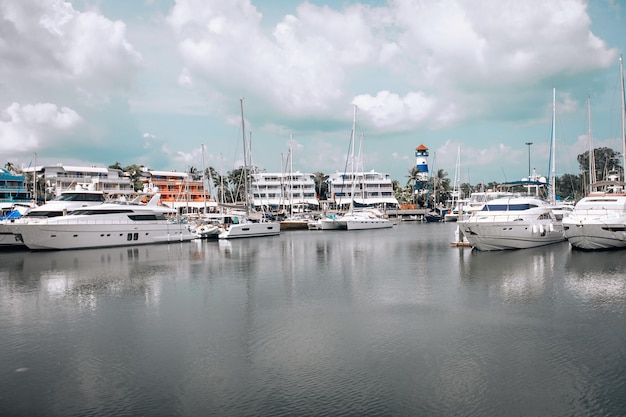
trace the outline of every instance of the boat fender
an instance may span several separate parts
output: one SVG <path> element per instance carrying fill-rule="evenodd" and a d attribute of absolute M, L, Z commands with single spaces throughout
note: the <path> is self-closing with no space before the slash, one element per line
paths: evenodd
<path fill-rule="evenodd" d="M 549 225 L 549 231 L 552 232 L 554 231 L 554 227 L 552 223 L 550 224 Z"/>
<path fill-rule="evenodd" d="M 543 225 L 539 225 L 539 229 L 540 235 L 544 236 L 545 235 L 545 231 Z"/>
<path fill-rule="evenodd" d="M 532 229 L 532 233 L 535 234 L 537 233 L 537 226 L 533 224 Z"/>

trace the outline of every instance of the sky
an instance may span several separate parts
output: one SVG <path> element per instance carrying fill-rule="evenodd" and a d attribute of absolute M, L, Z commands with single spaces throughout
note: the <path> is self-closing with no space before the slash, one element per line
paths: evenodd
<path fill-rule="evenodd" d="M 342 173 L 349 158 L 354 105 L 356 109 L 356 152 L 363 170 L 385 172 L 404 185 L 415 162 L 415 148 L 422 143 L 429 148 L 430 170 L 445 169 L 450 179 L 468 183 L 516 181 L 528 175 L 529 165 L 547 177 L 552 123 L 552 95 L 556 89 L 555 174 L 580 173 L 576 157 L 590 148 L 589 131 L 594 147 L 608 147 L 622 153 L 620 107 L 619 58 L 626 46 L 626 1 L 618 0 L 364 0 L 312 1 L 259 0 L 0 0 L 0 162 L 22 167 L 46 164 L 107 166 L 118 162 L 123 166 L 138 164 L 153 170 L 186 171 L 210 166 L 223 173 L 243 165 L 241 102 L 245 121 L 245 137 L 251 142 L 253 164 L 267 172 L 285 172 L 290 154 L 294 171 Z"/>

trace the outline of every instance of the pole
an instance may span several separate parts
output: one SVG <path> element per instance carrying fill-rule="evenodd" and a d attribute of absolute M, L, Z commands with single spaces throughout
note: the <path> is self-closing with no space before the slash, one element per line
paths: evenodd
<path fill-rule="evenodd" d="M 528 179 L 530 182 L 531 170 L 531 153 L 530 148 L 533 143 L 534 142 L 527 142 L 525 143 L 528 147 Z"/>

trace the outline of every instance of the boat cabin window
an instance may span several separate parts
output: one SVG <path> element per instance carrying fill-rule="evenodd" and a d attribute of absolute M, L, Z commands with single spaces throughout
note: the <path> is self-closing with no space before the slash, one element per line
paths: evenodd
<path fill-rule="evenodd" d="M 64 215 L 63 211 L 32 211 L 23 216 L 26 218 L 43 218 L 58 217 Z"/>
<path fill-rule="evenodd" d="M 537 207 L 536 205 L 527 203 L 522 203 L 518 204 L 487 204 L 483 207 L 482 211 L 522 211 Z"/>
<path fill-rule="evenodd" d="M 127 216 L 134 221 L 148 221 L 163 220 L 167 220 L 164 215 L 160 214 L 132 214 Z"/>
<path fill-rule="evenodd" d="M 132 213 L 132 209 L 104 209 L 96 210 L 88 208 L 79 209 L 75 210 L 67 215 L 94 215 L 111 214 L 115 214 Z"/>

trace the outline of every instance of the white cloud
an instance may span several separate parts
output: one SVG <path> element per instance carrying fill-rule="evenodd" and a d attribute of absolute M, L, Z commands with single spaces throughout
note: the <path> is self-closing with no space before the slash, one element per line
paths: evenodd
<path fill-rule="evenodd" d="M 126 25 L 120 21 L 111 21 L 95 11 L 80 12 L 74 9 L 70 3 L 59 0 L 40 1 L 30 0 L 0 0 L 0 17 L 3 28 L 0 33 L 0 78 L 12 82 L 3 84 L 3 90 L 20 95 L 26 102 L 40 98 L 42 91 L 49 95 L 48 100 L 67 101 L 80 89 L 106 96 L 111 90 L 128 88 L 133 75 L 141 62 L 141 57 L 125 38 Z"/>
<path fill-rule="evenodd" d="M 432 97 L 428 97 L 423 93 L 408 93 L 406 96 L 402 97 L 388 91 L 379 91 L 375 97 L 368 95 L 360 95 L 356 97 L 353 102 L 358 108 L 370 116 L 369 121 L 379 128 L 400 130 L 404 130 L 411 126 L 407 124 L 407 121 L 418 122 L 427 118 L 433 118 L 438 116 L 432 112 L 435 110 L 435 101 Z"/>
<path fill-rule="evenodd" d="M 33 105 L 21 105 L 13 102 L 9 107 L 2 111 L 0 119 L 0 150 L 13 152 L 17 149 L 27 152 L 37 149 L 42 139 L 47 134 L 55 134 L 63 130 L 69 130 L 81 123 L 82 119 L 78 113 L 66 107 L 59 108 L 55 105 L 50 103 L 40 103 Z"/>
<path fill-rule="evenodd" d="M 249 92 L 263 98 L 271 106 L 284 114 L 303 112 L 343 117 L 350 111 L 346 104 L 354 100 L 366 113 L 374 128 L 402 130 L 424 125 L 436 128 L 453 124 L 497 109 L 495 102 L 512 93 L 506 85 L 533 85 L 552 76 L 556 72 L 570 69 L 572 73 L 592 67 L 611 65 L 617 52 L 606 48 L 606 44 L 592 34 L 585 4 L 580 0 L 562 0 L 551 2 L 485 1 L 455 0 L 440 2 L 397 0 L 384 7 L 346 6 L 342 11 L 302 2 L 294 15 L 286 15 L 273 29 L 271 35 L 264 33 L 261 24 L 263 15 L 247 0 L 223 1 L 181 0 L 173 8 L 168 20 L 179 38 L 179 50 L 186 66 L 182 80 L 201 78 L 214 88 Z M 374 92 L 359 91 L 358 83 L 353 85 L 353 74 L 361 74 L 367 68 L 367 74 L 388 79 L 394 77 L 413 88 L 401 93 L 387 88 Z"/>

